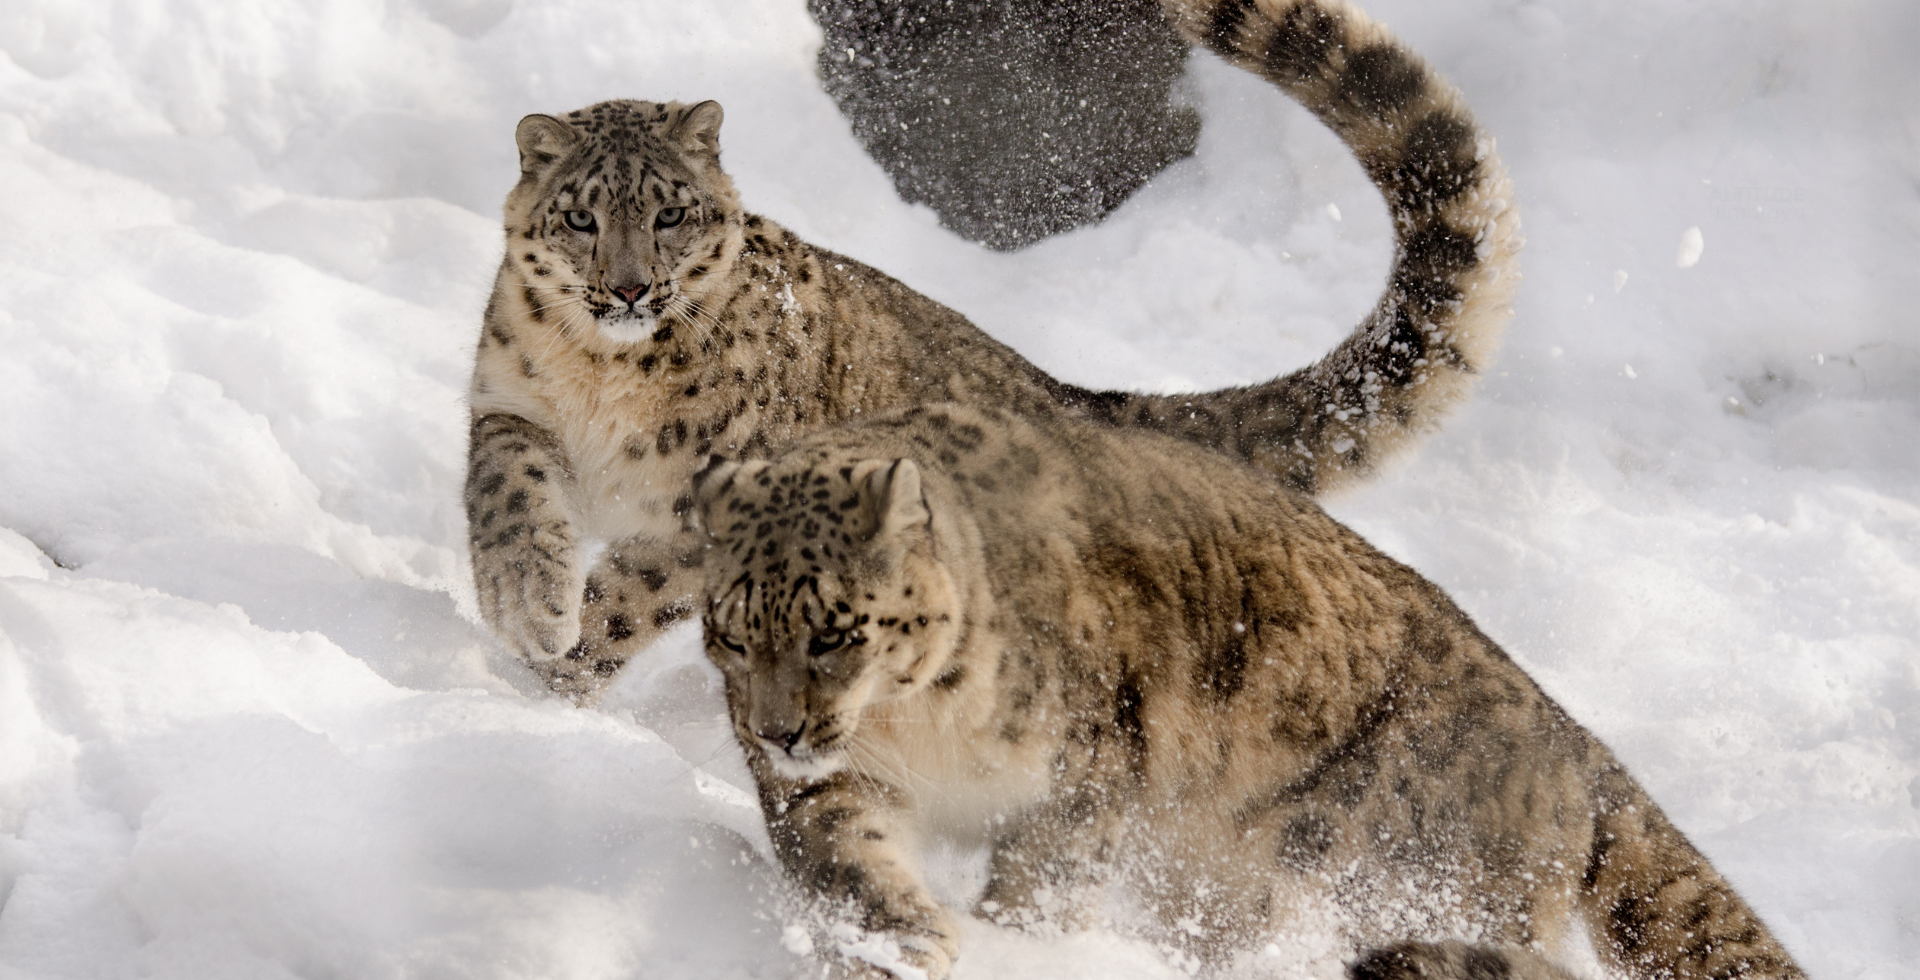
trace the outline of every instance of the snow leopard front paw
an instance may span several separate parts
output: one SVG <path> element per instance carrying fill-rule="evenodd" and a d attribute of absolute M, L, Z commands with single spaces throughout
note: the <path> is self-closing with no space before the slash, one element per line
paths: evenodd
<path fill-rule="evenodd" d="M 561 658 L 533 662 L 529 665 L 551 691 L 580 706 L 589 706 L 596 702 L 606 689 L 624 662 L 620 660 L 595 659 L 583 644 L 579 644 Z"/>
<path fill-rule="evenodd" d="M 637 655 L 668 629 L 692 617 L 697 609 L 693 596 L 702 585 L 702 566 L 707 546 L 705 541 L 690 534 L 666 539 L 638 535 L 611 545 L 587 576 L 581 612 L 580 645 L 574 656 L 611 670 Z"/>
<path fill-rule="evenodd" d="M 573 548 L 529 542 L 508 542 L 501 555 L 476 555 L 475 578 L 477 596 L 482 613 L 497 635 L 517 654 L 538 670 L 552 662 L 563 660 L 580 642 L 580 614 L 584 585 L 581 574 L 570 566 Z"/>
<path fill-rule="evenodd" d="M 874 932 L 857 929 L 844 924 L 835 926 L 830 935 L 839 955 L 832 962 L 832 975 L 847 980 L 947 980 L 958 948 L 952 941 L 951 920 L 946 933 L 930 935 Z"/>
<path fill-rule="evenodd" d="M 489 625 L 513 651 L 533 665 L 561 658 L 579 643 L 583 576 L 579 561 L 577 532 L 564 488 L 571 481 L 556 439 L 549 432 L 519 416 L 496 414 L 481 417 L 474 422 L 465 500 L 468 522 L 469 548 L 479 609 Z"/>

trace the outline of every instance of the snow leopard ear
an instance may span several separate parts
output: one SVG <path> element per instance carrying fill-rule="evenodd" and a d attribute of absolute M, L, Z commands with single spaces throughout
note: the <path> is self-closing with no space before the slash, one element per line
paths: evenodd
<path fill-rule="evenodd" d="M 684 151 L 691 153 L 699 153 L 717 157 L 720 151 L 718 135 L 724 112 L 719 103 L 709 100 L 685 108 L 669 134 L 670 141 Z"/>
<path fill-rule="evenodd" d="M 571 149 L 578 139 L 578 135 L 569 124 L 552 116 L 541 114 L 529 114 L 517 124 L 515 137 L 519 152 L 520 166 L 523 175 L 536 175 Z"/>
<path fill-rule="evenodd" d="M 924 497 L 919 469 L 914 460 L 902 458 L 889 460 L 866 460 L 854 467 L 853 480 L 863 489 L 871 522 L 870 541 L 899 541 L 925 532 L 931 524 L 931 514 Z"/>
<path fill-rule="evenodd" d="M 757 473 L 768 465 L 764 460 L 745 464 L 732 461 L 716 454 L 709 457 L 708 464 L 693 476 L 691 488 L 692 505 L 686 515 L 690 530 L 702 531 L 710 538 L 717 538 L 714 529 L 721 515 L 713 510 L 733 487 L 738 479 Z"/>

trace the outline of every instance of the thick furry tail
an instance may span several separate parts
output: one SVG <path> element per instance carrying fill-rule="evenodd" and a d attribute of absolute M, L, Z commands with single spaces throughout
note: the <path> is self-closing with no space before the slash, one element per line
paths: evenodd
<path fill-rule="evenodd" d="M 1340 0 L 1163 0 L 1163 6 L 1180 32 L 1226 59 L 1273 82 L 1329 126 L 1354 153 L 1387 201 L 1395 229 L 1396 249 L 1386 291 L 1370 314 L 1346 340 L 1316 364 L 1265 384 L 1187 396 L 1105 395 L 1098 410 L 1115 422 L 1152 428 L 1238 454 L 1305 492 L 1316 493 L 1356 480 L 1416 435 L 1432 428 L 1492 362 L 1518 279 L 1516 256 L 1522 242 L 1510 184 L 1490 138 L 1479 131 L 1456 88 L 1359 10 Z"/>
<path fill-rule="evenodd" d="M 1682 980 L 1805 980 L 1805 974 L 1745 902 L 1618 765 L 1604 769 L 1599 777 L 1593 847 L 1583 879 L 1582 905 L 1596 950 L 1628 977 Z"/>

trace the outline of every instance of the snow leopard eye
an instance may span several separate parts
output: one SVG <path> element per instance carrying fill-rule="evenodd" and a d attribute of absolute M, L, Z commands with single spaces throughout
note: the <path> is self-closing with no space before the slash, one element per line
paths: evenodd
<path fill-rule="evenodd" d="M 663 229 L 679 225 L 684 220 L 686 208 L 681 207 L 664 208 L 656 215 L 656 226 Z"/>
<path fill-rule="evenodd" d="M 744 657 L 747 652 L 744 645 L 734 639 L 731 635 L 725 634 L 720 634 L 717 639 L 721 646 Z"/>
<path fill-rule="evenodd" d="M 817 634 L 811 638 L 808 645 L 808 653 L 812 656 L 820 656 L 838 649 L 846 644 L 848 633 L 843 630 L 831 630 Z"/>
<path fill-rule="evenodd" d="M 590 212 L 582 210 L 569 210 L 564 213 L 564 219 L 568 227 L 577 231 L 588 232 L 594 230 L 596 223 L 594 217 Z"/>

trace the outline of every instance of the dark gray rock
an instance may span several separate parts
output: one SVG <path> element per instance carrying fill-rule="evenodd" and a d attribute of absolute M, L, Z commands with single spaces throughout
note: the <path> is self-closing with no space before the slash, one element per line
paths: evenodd
<path fill-rule="evenodd" d="M 1192 153 L 1200 127 L 1196 111 L 1170 105 L 1170 90 L 1183 68 L 1188 48 L 1165 21 L 1155 0 L 808 0 L 808 9 L 826 34 L 818 65 L 822 81 L 869 153 L 889 173 L 903 199 L 931 206 L 948 229 L 995 249 L 1013 249 L 1102 218 L 1165 166 Z"/>

